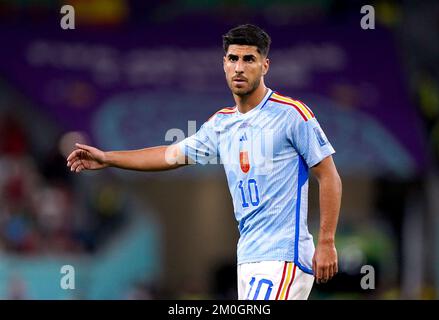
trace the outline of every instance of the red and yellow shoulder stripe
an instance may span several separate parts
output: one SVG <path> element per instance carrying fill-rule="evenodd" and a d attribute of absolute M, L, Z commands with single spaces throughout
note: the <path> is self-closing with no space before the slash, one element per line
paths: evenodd
<path fill-rule="evenodd" d="M 295 100 L 289 97 L 281 95 L 274 91 L 269 100 L 279 103 L 289 105 L 295 108 L 299 113 L 305 121 L 307 121 L 315 117 L 313 113 L 307 105 L 299 100 Z"/>
<path fill-rule="evenodd" d="M 232 114 L 236 112 L 236 108 L 234 107 L 228 107 L 224 108 L 220 110 L 215 113 L 210 117 L 209 118 L 207 121 L 211 120 L 215 115 L 220 114 Z"/>

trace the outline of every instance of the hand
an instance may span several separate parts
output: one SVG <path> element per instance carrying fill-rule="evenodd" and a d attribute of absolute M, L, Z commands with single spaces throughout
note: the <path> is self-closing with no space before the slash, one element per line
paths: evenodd
<path fill-rule="evenodd" d="M 313 259 L 313 269 L 317 284 L 318 283 L 325 283 L 331 279 L 338 272 L 337 253 L 335 246 L 333 242 L 319 242 L 315 251 Z"/>
<path fill-rule="evenodd" d="M 73 171 L 78 173 L 85 169 L 90 170 L 95 170 L 104 168 L 108 166 L 105 160 L 105 152 L 93 147 L 81 144 L 76 143 L 75 145 L 77 149 L 70 154 L 67 159 L 67 166 Z"/>

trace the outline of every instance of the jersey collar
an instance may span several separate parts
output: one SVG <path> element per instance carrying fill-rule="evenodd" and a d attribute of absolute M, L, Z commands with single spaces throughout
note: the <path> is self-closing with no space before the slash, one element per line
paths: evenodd
<path fill-rule="evenodd" d="M 264 97 L 258 105 L 251 110 L 245 113 L 241 113 L 238 108 L 239 107 L 235 107 L 236 111 L 239 116 L 247 117 L 249 115 L 254 113 L 263 108 L 273 92 L 270 88 L 266 88 L 268 89 L 267 92 Z"/>

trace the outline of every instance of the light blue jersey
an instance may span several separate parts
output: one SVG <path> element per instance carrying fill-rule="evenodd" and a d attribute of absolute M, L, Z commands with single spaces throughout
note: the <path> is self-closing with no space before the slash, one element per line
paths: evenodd
<path fill-rule="evenodd" d="M 314 252 L 313 238 L 307 226 L 308 192 L 308 169 L 335 152 L 310 109 L 303 103 L 268 90 L 261 103 L 244 115 L 236 108 L 226 108 L 219 111 L 203 124 L 197 133 L 180 142 L 180 148 L 189 159 L 201 164 L 222 163 L 225 169 L 240 234 L 237 251 L 238 264 L 272 260 L 291 261 L 304 271 L 312 274 L 312 259 Z"/>

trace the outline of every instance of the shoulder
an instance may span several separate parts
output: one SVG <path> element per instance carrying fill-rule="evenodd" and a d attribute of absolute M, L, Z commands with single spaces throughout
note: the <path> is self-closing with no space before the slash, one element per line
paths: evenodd
<path fill-rule="evenodd" d="M 292 118 L 297 120 L 301 120 L 306 122 L 316 117 L 315 116 L 311 109 L 303 102 L 299 100 L 291 98 L 291 97 L 279 94 L 278 92 L 273 92 L 269 99 L 269 102 L 273 108 L 281 110 L 287 114 L 288 118 Z"/>
<path fill-rule="evenodd" d="M 231 115 L 236 113 L 236 107 L 224 107 L 216 112 L 211 116 L 210 116 L 206 122 L 209 122 L 214 119 L 227 117 Z"/>

